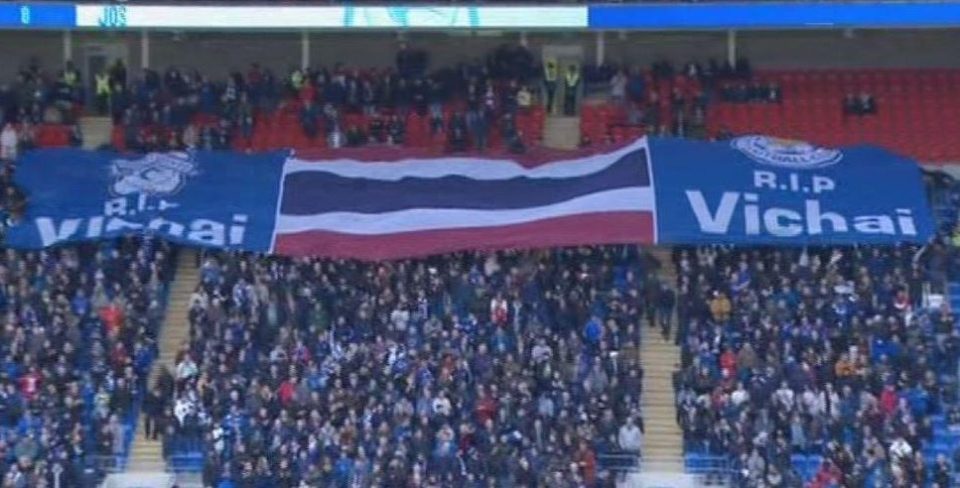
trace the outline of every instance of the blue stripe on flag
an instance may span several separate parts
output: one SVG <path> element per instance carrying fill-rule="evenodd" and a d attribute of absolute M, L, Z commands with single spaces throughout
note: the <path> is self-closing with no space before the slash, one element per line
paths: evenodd
<path fill-rule="evenodd" d="M 288 174 L 285 178 L 281 211 L 283 215 L 302 216 L 334 212 L 380 213 L 417 208 L 501 210 L 545 206 L 601 191 L 650 185 L 645 150 L 641 149 L 627 154 L 606 168 L 589 175 L 567 178 L 540 178 L 518 177 L 500 180 L 479 180 L 462 176 L 446 176 L 439 178 L 408 178 L 392 181 L 345 177 L 322 171 L 305 171 Z"/>

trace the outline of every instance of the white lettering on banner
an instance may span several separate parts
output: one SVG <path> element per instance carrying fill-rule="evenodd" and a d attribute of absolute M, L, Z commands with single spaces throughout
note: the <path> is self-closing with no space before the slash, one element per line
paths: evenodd
<path fill-rule="evenodd" d="M 38 217 L 34 219 L 43 248 L 63 242 L 81 238 L 96 239 L 108 234 L 128 230 L 138 230 L 147 229 L 159 235 L 172 238 L 183 239 L 201 244 L 215 246 L 234 246 L 244 244 L 245 231 L 249 216 L 245 214 L 233 214 L 231 223 L 225 223 L 209 219 L 195 219 L 188 222 L 176 222 L 160 217 L 152 218 L 144 223 L 125 219 L 115 215 L 105 215 L 86 218 L 71 218 L 58 221 L 50 217 Z"/>
<path fill-rule="evenodd" d="M 802 217 L 799 213 L 792 210 L 779 208 L 773 208 L 764 213 L 764 223 L 771 234 L 780 237 L 793 237 L 802 234 L 803 230 L 802 221 Z M 792 223 L 781 223 L 785 219 L 789 219 Z"/>
<path fill-rule="evenodd" d="M 759 188 L 776 189 L 776 173 L 769 171 L 754 171 L 754 187 Z"/>
<path fill-rule="evenodd" d="M 862 216 L 854 219 L 854 223 L 853 225 L 856 230 L 863 233 L 896 234 L 896 230 L 894 226 L 893 221 L 889 216 Z"/>
<path fill-rule="evenodd" d="M 917 233 L 911 210 L 907 209 L 895 209 L 898 216 L 898 223 L 904 234 L 909 235 L 916 235 Z"/>
<path fill-rule="evenodd" d="M 230 227 L 230 234 L 229 239 L 231 243 L 239 243 L 243 242 L 244 238 L 245 230 L 245 225 L 247 221 L 247 215 L 234 215 L 233 218 L 234 224 L 245 224 L 243 225 L 234 225 Z"/>
<path fill-rule="evenodd" d="M 184 227 L 182 224 L 161 218 L 157 218 L 150 221 L 148 228 L 153 231 L 170 235 L 182 236 L 184 232 Z"/>
<path fill-rule="evenodd" d="M 128 229 L 133 230 L 143 229 L 144 225 L 140 223 L 128 221 L 117 217 L 115 217 L 108 220 L 106 226 L 105 231 L 109 233 Z"/>
<path fill-rule="evenodd" d="M 809 233 L 818 235 L 823 233 L 823 223 L 831 225 L 834 232 L 848 232 L 846 219 L 839 214 L 832 212 L 821 212 L 820 202 L 816 200 L 807 200 L 805 204 Z"/>
<path fill-rule="evenodd" d="M 761 208 L 759 195 L 755 193 L 724 192 L 713 209 L 700 190 L 686 190 L 686 197 L 701 231 L 710 234 L 731 234 L 731 222 L 742 200 L 744 235 L 757 235 L 766 234 L 778 237 L 794 237 L 805 233 L 809 235 L 838 234 L 853 232 L 863 234 L 878 234 L 916 236 L 917 232 L 912 209 L 895 209 L 895 216 L 885 215 L 864 215 L 846 216 L 836 212 L 823 210 L 820 200 L 806 199 L 802 211 L 780 207 Z"/>
<path fill-rule="evenodd" d="M 759 234 L 760 232 L 760 227 L 759 208 L 756 204 L 758 201 L 758 195 L 751 193 L 746 193 L 743 195 L 745 204 L 744 206 L 745 224 L 746 233 Z"/>
<path fill-rule="evenodd" d="M 739 198 L 739 194 L 735 192 L 725 192 L 722 197 L 715 214 L 710 211 L 701 191 L 686 190 L 686 195 L 700 227 L 703 232 L 714 234 L 724 234 L 728 232 L 729 225 L 736 207 Z"/>
<path fill-rule="evenodd" d="M 123 216 L 127 215 L 127 203 L 126 198 L 121 197 L 108 200 L 104 203 L 104 216 Z"/>
<path fill-rule="evenodd" d="M 818 194 L 825 191 L 831 191 L 835 189 L 836 185 L 833 179 L 826 177 L 815 175 L 812 178 L 812 186 L 811 186 L 813 193 Z"/>
<path fill-rule="evenodd" d="M 813 175 L 809 176 L 802 174 L 793 172 L 788 174 L 785 179 L 778 178 L 778 174 L 774 171 L 762 170 L 755 170 L 753 173 L 753 188 L 770 190 L 787 191 L 797 193 L 809 193 L 818 194 L 836 189 L 836 182 L 831 178 L 819 175 Z"/>
<path fill-rule="evenodd" d="M 96 238 L 98 236 L 102 235 L 103 231 L 104 217 L 98 216 L 89 219 L 87 226 L 87 232 L 86 237 L 90 239 Z"/>
<path fill-rule="evenodd" d="M 52 218 L 44 217 L 40 217 L 36 219 L 36 224 L 42 241 L 45 247 L 54 243 L 66 240 L 72 237 L 79 229 L 83 219 L 66 219 L 58 226 Z"/>
<path fill-rule="evenodd" d="M 214 245 L 219 245 L 224 242 L 224 225 L 218 222 L 208 219 L 199 219 L 194 221 L 191 226 L 191 230 L 188 235 L 187 239 Z"/>

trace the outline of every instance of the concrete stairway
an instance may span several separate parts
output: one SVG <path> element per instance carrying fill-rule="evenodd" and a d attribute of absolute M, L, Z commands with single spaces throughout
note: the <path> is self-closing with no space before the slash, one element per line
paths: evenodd
<path fill-rule="evenodd" d="M 579 117 L 549 116 L 545 119 L 543 140 L 546 147 L 557 149 L 573 149 L 579 146 L 580 140 L 580 121 Z"/>
<path fill-rule="evenodd" d="M 190 297 L 199 280 L 199 271 L 197 267 L 197 252 L 190 249 L 180 249 L 175 278 L 172 284 L 164 322 L 159 339 L 159 358 L 154 363 L 149 380 L 149 386 L 153 386 L 160 371 L 165 367 L 172 373 L 174 371 L 177 354 L 189 340 L 190 329 L 187 321 Z M 131 446 L 126 472 L 162 472 L 167 468 L 162 453 L 162 444 L 158 441 L 153 441 L 145 437 L 141 421 Z"/>
<path fill-rule="evenodd" d="M 644 370 L 643 410 L 645 426 L 642 469 L 645 472 L 683 473 L 683 458 L 682 433 L 676 421 L 676 409 L 672 378 L 675 365 L 680 362 L 680 351 L 671 339 L 664 342 L 659 327 L 651 328 L 645 322 L 642 326 L 643 340 L 641 351 L 641 360 Z M 657 247 L 651 252 L 661 263 L 660 279 L 672 287 L 676 285 L 676 275 L 672 264 L 670 247 Z M 674 322 L 673 332 L 677 328 Z"/>
<path fill-rule="evenodd" d="M 106 144 L 111 144 L 113 124 L 110 117 L 94 116 L 82 116 L 79 121 L 79 125 L 83 138 L 83 149 L 96 149 Z"/>

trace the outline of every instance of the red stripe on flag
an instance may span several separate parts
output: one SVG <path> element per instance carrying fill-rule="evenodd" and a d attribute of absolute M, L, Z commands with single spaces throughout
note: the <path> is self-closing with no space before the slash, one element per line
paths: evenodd
<path fill-rule="evenodd" d="M 274 253 L 293 256 L 316 256 L 370 260 L 397 259 L 466 250 L 488 250 L 605 244 L 652 244 L 654 240 L 653 212 L 605 212 L 547 219 L 529 223 L 495 227 L 433 230 L 379 235 L 358 235 L 324 231 L 311 231 L 277 235 Z"/>

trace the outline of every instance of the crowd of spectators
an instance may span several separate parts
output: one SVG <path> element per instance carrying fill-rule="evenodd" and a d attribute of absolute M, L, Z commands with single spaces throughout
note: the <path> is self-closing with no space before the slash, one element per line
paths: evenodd
<path fill-rule="evenodd" d="M 79 146 L 82 142 L 82 135 L 77 124 L 77 117 L 84 100 L 83 78 L 72 62 L 67 62 L 63 68 L 54 73 L 44 70 L 36 60 L 31 60 L 19 73 L 13 83 L 0 83 L 0 160 L 13 160 L 18 151 L 31 149 L 44 141 L 42 130 L 49 126 L 63 126 L 67 141 L 70 145 Z"/>
<path fill-rule="evenodd" d="M 21 488 L 65 486 L 87 488 L 98 486 L 103 469 L 116 466 L 116 458 L 124 453 L 129 438 L 130 426 L 155 350 L 156 334 L 163 310 L 163 299 L 169 277 L 169 247 L 151 238 L 129 239 L 25 253 L 7 248 L 0 257 L 0 310 L 4 324 L 0 333 L 0 475 L 4 487 Z"/>
<path fill-rule="evenodd" d="M 224 252 L 206 254 L 189 314 L 193 340 L 179 355 L 177 367 L 148 392 L 144 390 L 170 271 L 170 248 L 150 238 L 134 239 L 32 253 L 7 250 L 0 259 L 0 311 L 6 319 L 0 334 L 0 468 L 4 486 L 88 486 L 98 475 L 90 459 L 122 455 L 141 396 L 149 437 L 162 437 L 167 456 L 199 448 L 205 456 L 204 484 L 226 488 L 253 483 L 284 486 L 613 486 L 603 457 L 642 450 L 641 371 L 636 357 L 643 318 L 670 334 L 669 314 L 676 303 L 682 360 L 675 377 L 678 417 L 687 451 L 732 455 L 741 486 L 797 486 L 792 456 L 818 454 L 824 459 L 813 486 L 950 486 L 952 458 L 926 462 L 922 452 L 933 436 L 932 414 L 945 415 L 958 426 L 956 363 L 960 357 L 960 334 L 949 306 L 928 310 L 922 304 L 923 289 L 955 269 L 960 232 L 924 247 L 779 249 L 717 247 L 676 248 L 674 263 L 678 278 L 676 300 L 653 276 L 657 263 L 635 248 L 608 247 L 483 255 L 468 253 L 377 265 L 316 259 L 294 260 Z M 233 149 L 237 137 L 249 140 L 261 116 L 292 107 L 307 138 L 326 137 L 329 146 L 404 145 L 408 114 L 429 118 L 432 132 L 445 134 L 450 151 L 484 150 L 494 129 L 515 153 L 525 150 L 513 117 L 531 103 L 543 72 L 526 50 L 505 45 L 485 60 L 431 72 L 428 53 L 400 45 L 395 68 L 365 72 L 344 67 L 292 70 L 279 77 L 255 64 L 221 82 L 179 67 L 130 78 L 119 61 L 96 75 L 95 108 L 122 125 L 128 150 Z M 614 103 L 627 104 L 628 122 L 654 133 L 698 137 L 712 97 L 734 103 L 780 103 L 780 87 L 754 81 L 747 61 L 734 64 L 656 63 L 646 70 L 612 65 L 584 67 L 584 83 L 606 86 Z M 75 108 L 84 102 L 82 76 L 71 64 L 52 77 L 31 62 L 13 85 L 0 87 L 0 207 L 5 221 L 18 219 L 26 199 L 12 183 L 13 158 L 33 144 L 33 127 L 45 123 L 74 123 Z M 843 113 L 856 116 L 876 114 L 874 97 L 862 92 L 844 97 Z M 562 100 L 563 113 L 576 113 L 576 100 Z M 563 72 L 557 81 L 580 83 Z M 545 80 L 547 106 L 554 90 Z"/>
<path fill-rule="evenodd" d="M 448 67 L 432 68 L 429 53 L 400 43 L 394 67 L 362 71 L 344 65 L 290 70 L 279 75 L 254 63 L 245 72 L 235 71 L 222 80 L 211 79 L 196 69 L 172 66 L 162 71 L 146 69 L 132 75 L 119 59 L 91 77 L 91 100 L 85 104 L 83 76 L 70 62 L 54 76 L 44 72 L 36 62 L 29 63 L 12 86 L 0 87 L 0 131 L 9 126 L 21 150 L 37 146 L 36 128 L 40 124 L 68 124 L 69 145 L 80 146 L 83 137 L 74 119 L 80 108 L 110 116 L 120 128 L 112 144 L 122 150 L 153 151 L 184 149 L 249 149 L 255 132 L 274 119 L 289 116 L 309 142 L 319 140 L 327 147 L 354 147 L 370 145 L 403 145 L 408 143 L 411 115 L 427 120 L 430 134 L 445 140 L 448 151 L 485 150 L 495 141 L 511 152 L 524 152 L 527 139 L 517 124 L 517 113 L 543 104 L 549 112 L 576 115 L 581 97 L 603 85 L 613 102 L 627 106 L 627 125 L 644 127 L 647 134 L 705 137 L 706 115 L 711 98 L 729 101 L 777 103 L 782 99 L 779 87 L 753 81 L 750 63 L 742 59 L 733 64 L 713 61 L 703 64 L 692 62 L 677 68 L 668 61 L 657 61 L 646 69 L 607 63 L 601 66 L 560 65 L 550 58 L 540 62 L 523 46 L 504 44 L 480 59 Z M 851 113 L 868 114 L 876 106 L 860 107 L 862 96 Z"/>
<path fill-rule="evenodd" d="M 610 459 L 634 460 L 643 445 L 640 399 L 643 373 L 638 363 L 639 328 L 649 306 L 648 293 L 661 287 L 654 272 L 659 263 L 633 245 L 488 254 L 466 253 L 378 264 L 318 259 L 290 259 L 224 252 L 206 253 L 190 308 L 191 344 L 179 353 L 175 372 L 171 372 L 175 401 L 158 413 L 157 424 L 164 426 L 164 452 L 169 456 L 199 448 L 205 453 L 204 486 L 264 486 L 592 487 L 615 485 Z"/>
<path fill-rule="evenodd" d="M 102 105 L 124 129 L 123 144 L 127 149 L 144 151 L 183 148 L 225 149 L 241 147 L 238 142 L 249 142 L 256 127 L 274 113 L 293 113 L 301 130 L 308 139 L 325 138 L 329 146 L 337 147 L 373 144 L 400 145 L 404 144 L 408 117 L 411 113 L 428 120 L 432 132 L 446 132 L 451 149 L 486 149 L 490 130 L 502 129 L 508 146 L 514 138 L 512 121 L 517 110 L 531 107 L 537 66 L 530 52 L 520 46 L 504 45 L 490 53 L 485 59 L 430 71 L 429 53 L 400 44 L 394 68 L 359 70 L 340 64 L 330 67 L 294 69 L 280 76 L 254 63 L 245 73 L 233 72 L 223 81 L 209 79 L 196 70 L 169 67 L 164 73 L 148 70 L 126 82 L 117 81 L 116 66 L 100 75 L 104 80 Z"/>
<path fill-rule="evenodd" d="M 15 166 L 15 160 L 19 151 L 19 143 L 16 132 L 9 122 L 0 132 L 0 244 L 2 244 L 3 236 L 8 225 L 12 225 L 19 221 L 26 209 L 27 199 L 20 187 L 14 184 L 13 177 Z"/>
<path fill-rule="evenodd" d="M 171 247 L 156 239 L 145 237 L 121 239 L 41 251 L 17 251 L 6 248 L 0 258 L 0 315 L 4 316 L 0 339 L 0 482 L 6 488 L 59 487 L 93 488 L 98 485 L 106 471 L 122 465 L 152 360 L 156 354 L 156 337 L 164 309 L 167 284 L 171 278 Z M 26 195 L 12 182 L 19 145 L 9 122 L 0 133 L 0 228 L 17 222 L 27 206 Z"/>
<path fill-rule="evenodd" d="M 749 83 L 741 82 L 733 84 L 727 84 L 722 87 L 720 91 L 720 100 L 733 103 L 772 103 L 776 104 L 782 102 L 782 89 L 775 83 L 770 83 L 764 84 L 757 81 L 753 81 Z"/>
<path fill-rule="evenodd" d="M 610 63 L 600 66 L 584 66 L 584 74 L 590 93 L 599 90 L 609 97 L 614 106 L 625 108 L 626 118 L 622 122 L 626 127 L 641 128 L 637 135 L 645 134 L 667 136 L 706 138 L 706 116 L 712 100 L 748 102 L 779 103 L 782 96 L 779 86 L 760 83 L 753 79 L 753 70 L 748 60 L 740 59 L 734 64 L 712 60 L 706 63 L 690 62 L 678 67 L 666 60 L 656 61 L 648 67 L 620 65 Z"/>
<path fill-rule="evenodd" d="M 68 62 L 55 73 L 47 72 L 34 58 L 21 70 L 12 84 L 0 84 L 0 127 L 6 123 L 23 123 L 36 125 L 43 123 L 73 123 L 77 113 L 76 109 L 83 103 L 84 87 L 80 71 L 76 69 L 72 62 Z"/>
<path fill-rule="evenodd" d="M 678 278 L 680 327 L 676 341 L 682 348 L 682 362 L 675 376 L 678 421 L 683 428 L 686 451 L 730 456 L 740 470 L 738 486 L 802 486 L 790 460 L 795 455 L 820 455 L 823 460 L 810 487 L 845 486 L 951 486 L 950 459 L 941 458 L 932 466 L 922 451 L 933 439 L 932 414 L 947 414 L 957 397 L 957 362 L 960 357 L 960 335 L 948 304 L 930 311 L 922 302 L 925 287 L 942 285 L 955 255 L 946 239 L 923 246 L 788 249 L 710 247 L 676 248 L 674 258 Z"/>

